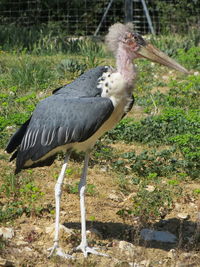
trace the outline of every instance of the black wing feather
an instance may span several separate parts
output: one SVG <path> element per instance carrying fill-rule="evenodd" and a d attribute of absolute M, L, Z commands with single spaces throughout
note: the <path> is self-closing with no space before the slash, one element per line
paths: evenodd
<path fill-rule="evenodd" d="M 38 104 L 34 112 L 30 121 L 25 135 L 18 150 L 16 163 L 18 172 L 22 169 L 26 161 L 30 159 L 33 161 L 37 161 L 49 152 L 55 148 L 70 143 L 79 142 L 83 142 L 93 135 L 110 116 L 114 108 L 110 99 L 98 97 L 86 98 L 63 98 L 63 95 L 54 95 L 45 99 Z"/>
<path fill-rule="evenodd" d="M 29 124 L 31 118 L 29 118 L 15 133 L 11 138 L 5 150 L 9 153 L 11 153 L 20 145 L 24 135 L 26 131 Z"/>
<path fill-rule="evenodd" d="M 54 90 L 52 94 L 64 94 L 69 97 L 91 97 L 100 96 L 101 92 L 101 89 L 97 88 L 98 78 L 100 78 L 104 72 L 107 72 L 109 68 L 106 66 L 99 66 L 97 67 L 92 69 L 84 73 L 76 79 L 71 83 L 59 88 Z"/>

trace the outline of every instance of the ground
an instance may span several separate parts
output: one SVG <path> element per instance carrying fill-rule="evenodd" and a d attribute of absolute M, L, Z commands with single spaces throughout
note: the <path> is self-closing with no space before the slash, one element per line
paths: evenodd
<path fill-rule="evenodd" d="M 131 195 L 134 191 L 128 196 L 123 195 L 119 190 L 117 177 L 113 171 L 106 168 L 106 164 L 102 165 L 90 165 L 88 176 L 88 185 L 95 185 L 95 191 L 88 195 L 86 199 L 87 211 L 87 229 L 93 229 L 89 234 L 90 243 L 100 247 L 100 251 L 109 255 L 109 257 L 103 257 L 91 255 L 86 259 L 78 252 L 73 254 L 76 258 L 73 260 L 66 260 L 55 257 L 49 259 L 47 249 L 52 246 L 53 242 L 54 204 L 54 188 L 56 175 L 59 171 L 62 161 L 58 160 L 49 168 L 42 168 L 34 169 L 32 173 L 36 186 L 39 186 L 44 195 L 40 197 L 39 201 L 44 208 L 40 215 L 23 213 L 22 216 L 3 224 L 4 227 L 11 227 L 14 231 L 14 236 L 10 239 L 6 240 L 1 250 L 1 257 L 13 266 L 127 266 L 197 266 L 200 259 L 197 249 L 194 245 L 195 241 L 191 238 L 200 233 L 197 224 L 198 201 L 194 199 L 187 199 L 188 192 L 198 187 L 195 182 L 185 183 L 184 190 L 182 193 L 182 198 L 167 215 L 164 220 L 156 220 L 150 227 L 152 229 L 169 231 L 177 236 L 177 243 L 148 242 L 143 240 L 140 236 L 140 230 L 149 226 L 149 224 L 144 225 L 137 217 L 130 216 L 125 219 L 116 214 L 122 207 L 127 208 L 131 205 Z M 66 177 L 63 189 L 61 213 L 61 224 L 74 231 L 68 235 L 61 229 L 61 244 L 62 248 L 69 252 L 75 246 L 79 244 L 80 240 L 80 228 L 79 199 L 77 194 L 68 193 L 68 185 L 78 181 L 81 167 L 81 163 L 71 160 L 69 165 L 74 174 Z M 131 150 L 130 146 L 123 144 L 118 144 L 118 149 L 125 150 Z M 0 160 L 1 167 L 7 164 L 6 160 Z M 15 164 L 10 163 L 8 168 L 13 169 Z M 29 175 L 29 171 L 23 171 L 23 176 Z M 187 218 L 181 218 L 185 213 Z M 2 197 L 1 201 L 3 204 L 4 200 Z M 123 244 L 122 240 L 128 242 Z M 1 154 L 5 153 L 1 150 Z M 35 205 L 38 205 L 37 200 Z"/>

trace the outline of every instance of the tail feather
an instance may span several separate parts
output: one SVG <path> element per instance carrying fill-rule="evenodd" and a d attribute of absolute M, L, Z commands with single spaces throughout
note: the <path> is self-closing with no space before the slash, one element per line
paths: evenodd
<path fill-rule="evenodd" d="M 24 135 L 25 134 L 31 118 L 29 118 L 15 133 L 11 138 L 5 150 L 9 153 L 11 153 L 20 145 Z M 16 152 L 12 155 L 11 160 L 12 160 L 16 157 L 17 153 Z"/>

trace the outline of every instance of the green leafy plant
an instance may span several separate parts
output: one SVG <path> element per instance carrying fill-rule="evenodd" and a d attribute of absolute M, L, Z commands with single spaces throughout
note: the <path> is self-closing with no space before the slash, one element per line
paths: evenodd
<path fill-rule="evenodd" d="M 132 198 L 133 204 L 132 208 L 126 209 L 121 209 L 116 213 L 120 216 L 124 218 L 134 215 L 139 217 L 141 222 L 145 223 L 146 222 L 154 221 L 156 219 L 163 218 L 169 213 L 173 206 L 173 202 L 175 198 L 175 194 L 177 196 L 181 194 L 181 188 L 177 186 L 178 187 L 171 187 L 174 185 L 168 185 L 158 182 L 153 186 L 151 186 L 152 190 L 149 190 L 149 180 L 141 180 L 139 184 L 137 192 Z"/>
<path fill-rule="evenodd" d="M 64 78 L 68 77 L 69 72 L 72 73 L 76 73 L 76 75 L 81 75 L 86 69 L 86 64 L 83 64 L 81 63 L 77 60 L 67 59 L 63 59 L 57 66 L 57 70 L 60 76 Z"/>
<path fill-rule="evenodd" d="M 192 47 L 186 51 L 183 49 L 178 50 L 178 54 L 177 56 L 180 62 L 181 63 L 182 63 L 187 67 L 191 69 L 192 68 L 196 70 L 200 70 L 200 47 Z"/>
<path fill-rule="evenodd" d="M 173 202 L 174 194 L 172 190 L 166 186 L 161 184 L 157 185 L 153 191 L 148 191 L 146 188 L 146 182 L 140 183 L 139 190 L 134 198 L 133 196 L 133 207 L 132 214 L 133 214 L 140 217 L 144 221 L 154 220 L 157 218 L 164 218 L 168 212 L 169 212 L 172 207 Z"/>
<path fill-rule="evenodd" d="M 79 192 L 79 182 L 75 182 L 77 183 L 70 184 L 66 184 L 65 188 L 69 194 L 78 194 Z M 88 195 L 92 196 L 96 195 L 95 185 L 91 184 L 87 184 L 86 189 L 86 195 Z"/>

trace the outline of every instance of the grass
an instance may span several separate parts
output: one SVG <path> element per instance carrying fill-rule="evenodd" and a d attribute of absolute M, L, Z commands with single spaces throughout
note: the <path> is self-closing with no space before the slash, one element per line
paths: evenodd
<path fill-rule="evenodd" d="M 135 105 L 140 107 L 144 115 L 143 119 L 135 119 L 132 112 L 117 125 L 117 126 L 98 141 L 91 155 L 90 167 L 92 171 L 95 165 L 98 170 L 106 170 L 109 174 L 118 191 L 126 198 L 131 196 L 128 207 L 117 207 L 117 217 L 129 222 L 133 216 L 138 217 L 142 224 L 153 223 L 166 217 L 173 211 L 175 203 L 180 203 L 183 195 L 195 201 L 199 200 L 200 191 L 199 187 L 191 189 L 188 194 L 185 190 L 185 185 L 197 183 L 199 179 L 200 159 L 199 140 L 199 92 L 200 76 L 192 73 L 186 77 L 173 71 L 166 75 L 166 69 L 145 61 L 138 61 L 139 77 L 134 94 L 136 100 Z M 19 44 L 11 53 L 8 44 L 0 54 L 0 148 L 4 149 L 10 135 L 29 117 L 38 101 L 51 94 L 52 90 L 69 82 L 88 69 L 101 64 L 112 64 L 113 60 L 105 52 L 104 48 L 101 44 L 95 45 L 89 40 L 68 40 L 66 44 L 67 49 L 62 49 L 60 38 L 52 47 L 52 36 L 46 36 L 27 48 Z M 40 180 L 47 176 L 51 177 L 54 172 L 52 184 L 57 177 L 58 167 L 52 170 L 47 168 L 35 170 L 27 170 L 15 177 L 12 170 L 7 166 L 8 156 L 1 152 L 0 156 L 1 168 L 0 195 L 1 199 L 0 222 L 12 224 L 20 215 L 42 217 L 44 213 L 54 217 L 54 205 L 41 203 L 49 196 L 48 188 L 42 186 Z M 171 36 L 166 45 L 166 38 L 162 37 L 155 42 L 166 51 L 172 45 L 170 54 L 175 54 L 176 58 L 184 65 L 192 68 L 195 72 L 199 70 L 199 62 L 198 58 L 199 48 L 187 43 L 187 48 L 176 49 L 177 42 L 184 40 L 179 37 L 175 41 Z M 69 192 L 71 202 L 78 193 L 78 182 L 81 166 L 79 160 L 77 164 L 67 170 L 68 182 L 64 186 L 64 190 Z M 98 190 L 98 185 L 88 181 L 87 196 L 93 200 L 108 194 L 107 189 Z M 155 105 L 158 110 L 155 114 Z M 93 218 L 93 212 L 89 216 Z M 3 240 L 0 245 L 4 246 Z M 163 77 L 167 75 L 167 80 Z"/>

